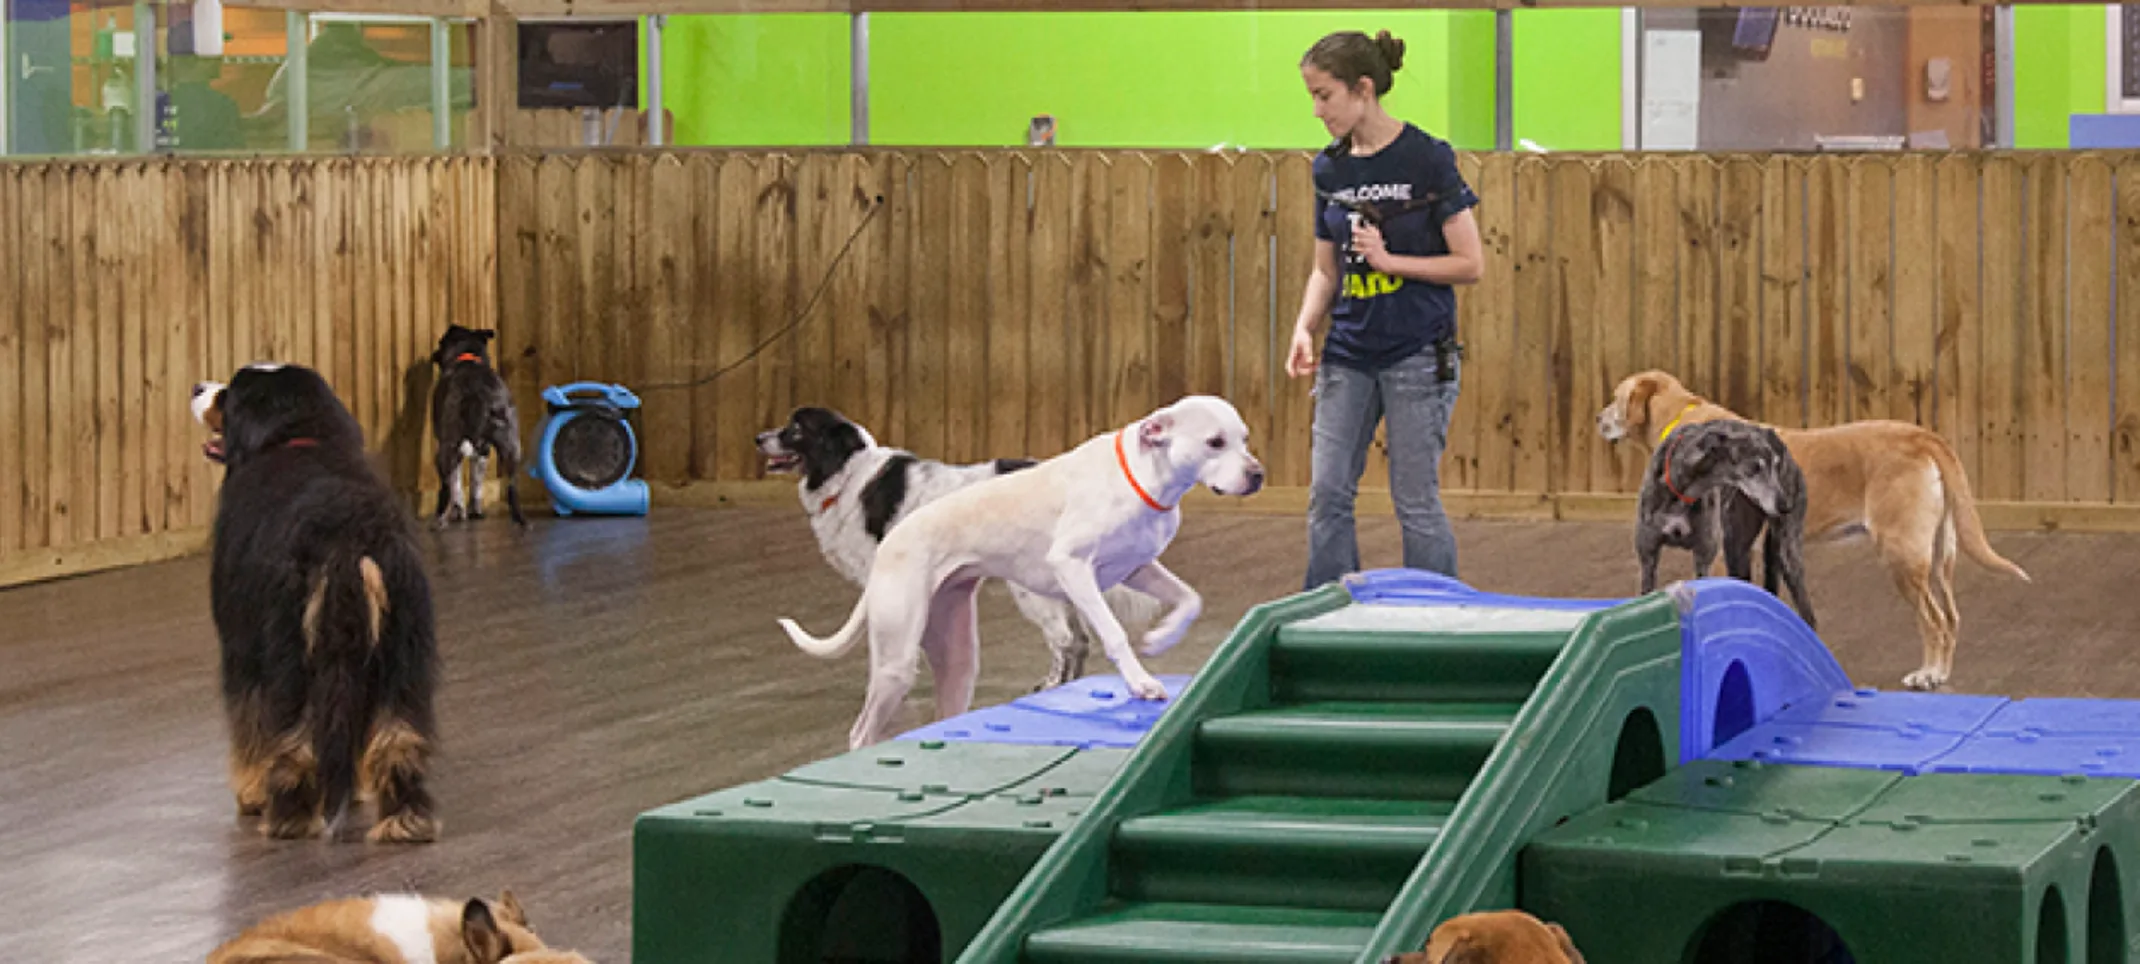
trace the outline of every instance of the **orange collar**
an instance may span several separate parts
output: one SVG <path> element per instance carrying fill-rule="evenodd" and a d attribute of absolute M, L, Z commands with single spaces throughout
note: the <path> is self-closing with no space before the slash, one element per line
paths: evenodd
<path fill-rule="evenodd" d="M 1169 507 L 1163 506 L 1148 493 L 1135 478 L 1127 459 L 1123 443 L 1122 430 L 1117 431 L 1115 441 L 1115 450 L 1118 457 L 1118 463 L 1126 479 L 1131 487 L 1147 506 L 1156 511 L 1163 512 L 1170 511 Z"/>
<path fill-rule="evenodd" d="M 1669 492 L 1685 504 L 1692 505 L 1699 501 L 1680 492 L 1673 483 L 1671 477 L 1671 451 L 1676 444 L 1676 440 L 1667 442 L 1664 455 L 1663 483 Z"/>
<path fill-rule="evenodd" d="M 822 500 L 819 507 L 818 512 L 822 513 L 827 510 L 838 501 L 839 495 L 836 493 Z"/>
<path fill-rule="evenodd" d="M 474 353 L 466 353 L 464 352 L 456 357 L 453 361 L 457 362 L 468 361 L 481 362 L 482 360 L 480 356 Z"/>

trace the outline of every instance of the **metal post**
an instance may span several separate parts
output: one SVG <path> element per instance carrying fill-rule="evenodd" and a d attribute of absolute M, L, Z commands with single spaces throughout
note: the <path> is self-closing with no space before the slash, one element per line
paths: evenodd
<path fill-rule="evenodd" d="M 2015 46 L 2014 11 L 2012 5 L 2002 4 L 1996 8 L 1995 24 L 1996 38 L 1996 119 L 1997 143 L 1986 147 L 2013 149 L 2016 145 L 2015 114 Z"/>
<path fill-rule="evenodd" d="M 14 60 L 10 43 L 12 30 L 5 0 L 0 0 L 0 157 L 9 153 L 11 130 L 9 119 L 9 109 L 11 105 L 11 82 L 19 68 Z"/>
<path fill-rule="evenodd" d="M 1513 10 L 1497 9 L 1495 13 L 1496 42 L 1495 61 L 1495 150 L 1504 152 L 1512 150 L 1514 145 L 1513 122 L 1513 99 L 1514 71 L 1512 59 Z"/>
<path fill-rule="evenodd" d="M 850 15 L 850 81 L 851 145 L 866 145 L 870 143 L 869 130 L 869 66 L 868 51 L 869 14 L 865 12 Z"/>
<path fill-rule="evenodd" d="M 652 146 L 661 146 L 665 144 L 664 117 L 665 119 L 662 40 L 665 15 L 657 14 L 647 17 L 648 49 L 647 56 L 648 98 L 648 126 L 647 143 Z"/>
<path fill-rule="evenodd" d="M 294 152 L 303 152 L 309 149 L 309 102 L 307 76 L 309 33 L 309 15 L 303 11 L 286 11 L 287 54 L 284 65 L 284 94 L 287 106 L 289 149 Z"/>
<path fill-rule="evenodd" d="M 159 115 L 157 100 L 156 67 L 158 44 L 155 9 L 144 0 L 136 0 L 134 7 L 135 58 L 136 62 L 135 125 L 136 151 L 143 154 L 155 152 Z"/>
<path fill-rule="evenodd" d="M 1621 138 L 1623 151 L 1636 151 L 1642 149 L 1640 140 L 1642 103 L 1641 72 L 1643 22 L 1641 8 L 1628 7 L 1621 10 L 1621 52 L 1622 56 L 1621 87 Z"/>
<path fill-rule="evenodd" d="M 452 144 L 452 128 L 450 86 L 450 37 L 448 22 L 443 17 L 433 17 L 430 24 L 431 54 L 431 107 L 433 115 L 433 146 L 440 151 L 450 150 Z"/>

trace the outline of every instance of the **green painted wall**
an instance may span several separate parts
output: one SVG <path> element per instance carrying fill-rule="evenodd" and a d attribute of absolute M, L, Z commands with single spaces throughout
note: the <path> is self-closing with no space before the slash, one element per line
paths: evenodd
<path fill-rule="evenodd" d="M 1392 112 L 1466 148 L 1492 147 L 1494 20 L 1490 11 L 1405 11 L 1333 13 L 1303 12 L 1041 14 L 878 14 L 870 17 L 870 123 L 872 143 L 932 146 L 989 146 L 1019 143 L 1033 114 L 1054 113 L 1062 146 L 1202 148 L 1222 143 L 1260 148 L 1316 147 L 1326 141 L 1298 75 L 1298 58 L 1318 36 L 1337 29 L 1389 29 L 1407 42 L 1407 62 L 1387 103 Z M 664 37 L 667 106 L 676 118 L 678 143 L 703 145 L 840 144 L 848 141 L 848 32 L 844 15 L 671 16 Z"/>
<path fill-rule="evenodd" d="M 2014 94 L 2016 147 L 2062 149 L 2069 146 L 2069 115 L 2077 113 L 2101 113 L 2106 105 L 2106 18 L 2103 6 L 2017 5 L 2014 9 L 2015 89 Z"/>
<path fill-rule="evenodd" d="M 845 14 L 775 14 L 767 15 L 670 16 L 663 34 L 664 104 L 674 119 L 677 144 L 706 146 L 835 145 L 850 142 L 849 24 Z M 643 57 L 640 90 L 647 90 Z"/>
<path fill-rule="evenodd" d="M 1494 22 L 1490 11 L 1312 12 L 874 15 L 871 19 L 871 135 L 875 144 L 989 146 L 1019 143 L 1030 115 L 1054 113 L 1061 145 L 1202 148 L 1222 143 L 1260 148 L 1318 147 L 1325 141 L 1297 76 L 1298 57 L 1315 38 L 1333 29 L 1389 29 L 1407 40 L 1408 62 L 1388 103 L 1393 112 L 1469 150 L 1493 146 Z M 843 14 L 672 16 L 664 36 L 668 106 L 676 118 L 678 143 L 729 146 L 846 144 L 849 136 L 848 24 Z M 1620 35 L 1617 9 L 1516 10 L 1513 22 L 1515 134 L 1554 150 L 1612 150 L 1620 147 Z M 2100 112 L 2104 105 L 2104 17 L 2101 6 L 2022 5 L 2015 8 L 2017 141 L 2023 148 L 2065 148 L 2069 114 Z"/>
<path fill-rule="evenodd" d="M 1318 36 L 1336 29 L 1390 30 L 1407 42 L 1407 61 L 1386 104 L 1393 113 L 1445 137 L 1491 146 L 1491 107 L 1480 126 L 1475 111 L 1451 112 L 1451 91 L 1483 82 L 1480 96 L 1492 98 L 1492 14 L 1409 11 L 1327 13 L 1289 12 L 1218 13 L 881 14 L 871 16 L 870 108 L 871 140 L 880 144 L 991 145 L 1020 142 L 1030 116 L 1046 113 L 1057 117 L 1059 145 L 1203 148 L 1222 143 L 1260 148 L 1314 147 L 1326 142 L 1298 73 L 1299 58 Z"/>
<path fill-rule="evenodd" d="M 1618 150 L 1621 146 L 1621 12 L 1616 8 L 1594 9 L 1518 10 L 1512 15 L 1513 134 L 1552 150 Z"/>
<path fill-rule="evenodd" d="M 1448 61 L 1449 91 L 1448 102 L 1449 122 L 1441 134 L 1459 148 L 1490 149 L 1494 146 L 1495 122 L 1495 69 L 1496 31 L 1494 14 L 1490 11 L 1450 12 Z"/>

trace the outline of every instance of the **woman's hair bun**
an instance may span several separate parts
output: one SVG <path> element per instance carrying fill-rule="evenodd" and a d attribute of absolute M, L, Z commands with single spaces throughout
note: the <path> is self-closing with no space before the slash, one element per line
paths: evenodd
<path fill-rule="evenodd" d="M 1387 30 L 1379 30 L 1374 38 L 1374 44 L 1381 55 L 1389 71 L 1394 72 L 1402 67 L 1405 43 Z"/>

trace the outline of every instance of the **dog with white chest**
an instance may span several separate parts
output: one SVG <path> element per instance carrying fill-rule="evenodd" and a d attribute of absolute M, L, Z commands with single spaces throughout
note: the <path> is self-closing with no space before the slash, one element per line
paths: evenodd
<path fill-rule="evenodd" d="M 1176 644 L 1201 612 L 1201 596 L 1157 561 L 1179 530 L 1179 499 L 1200 484 L 1222 495 L 1245 497 L 1262 488 L 1264 469 L 1249 449 L 1247 425 L 1231 404 L 1213 396 L 1188 396 L 1117 431 L 1102 434 L 1035 466 L 970 485 L 920 507 L 884 537 L 863 592 L 845 624 L 829 639 L 817 639 L 786 618 L 780 623 L 800 649 L 825 659 L 840 656 L 869 633 L 871 673 L 864 707 L 849 734 L 851 750 L 888 739 L 894 717 L 918 676 L 918 659 L 926 656 L 932 668 L 939 719 L 964 713 L 970 705 L 979 664 L 975 593 L 982 579 L 1001 579 L 1041 596 L 1069 601 L 1092 629 L 1134 696 L 1144 699 L 1165 698 L 1164 686 L 1145 669 L 1103 597 L 1104 590 L 1121 584 L 1156 598 L 1168 611 L 1144 637 L 1143 654 L 1158 655 Z"/>
<path fill-rule="evenodd" d="M 859 588 L 866 584 L 880 541 L 917 508 L 957 489 L 1034 466 L 1032 459 L 1008 458 L 954 465 L 879 443 L 864 426 L 829 408 L 806 406 L 795 409 L 785 425 L 759 433 L 753 440 L 768 472 L 797 475 L 797 494 L 823 557 L 838 572 Z M 1051 655 L 1049 669 L 1034 689 L 1047 689 L 1071 682 L 1083 674 L 1091 635 L 1072 606 L 1063 600 L 1042 597 L 1014 585 L 1005 586 L 1024 619 L 1040 629 Z M 1149 597 L 1119 585 L 1103 593 L 1113 614 L 1126 628 L 1143 629 L 1157 616 L 1158 605 Z"/>

